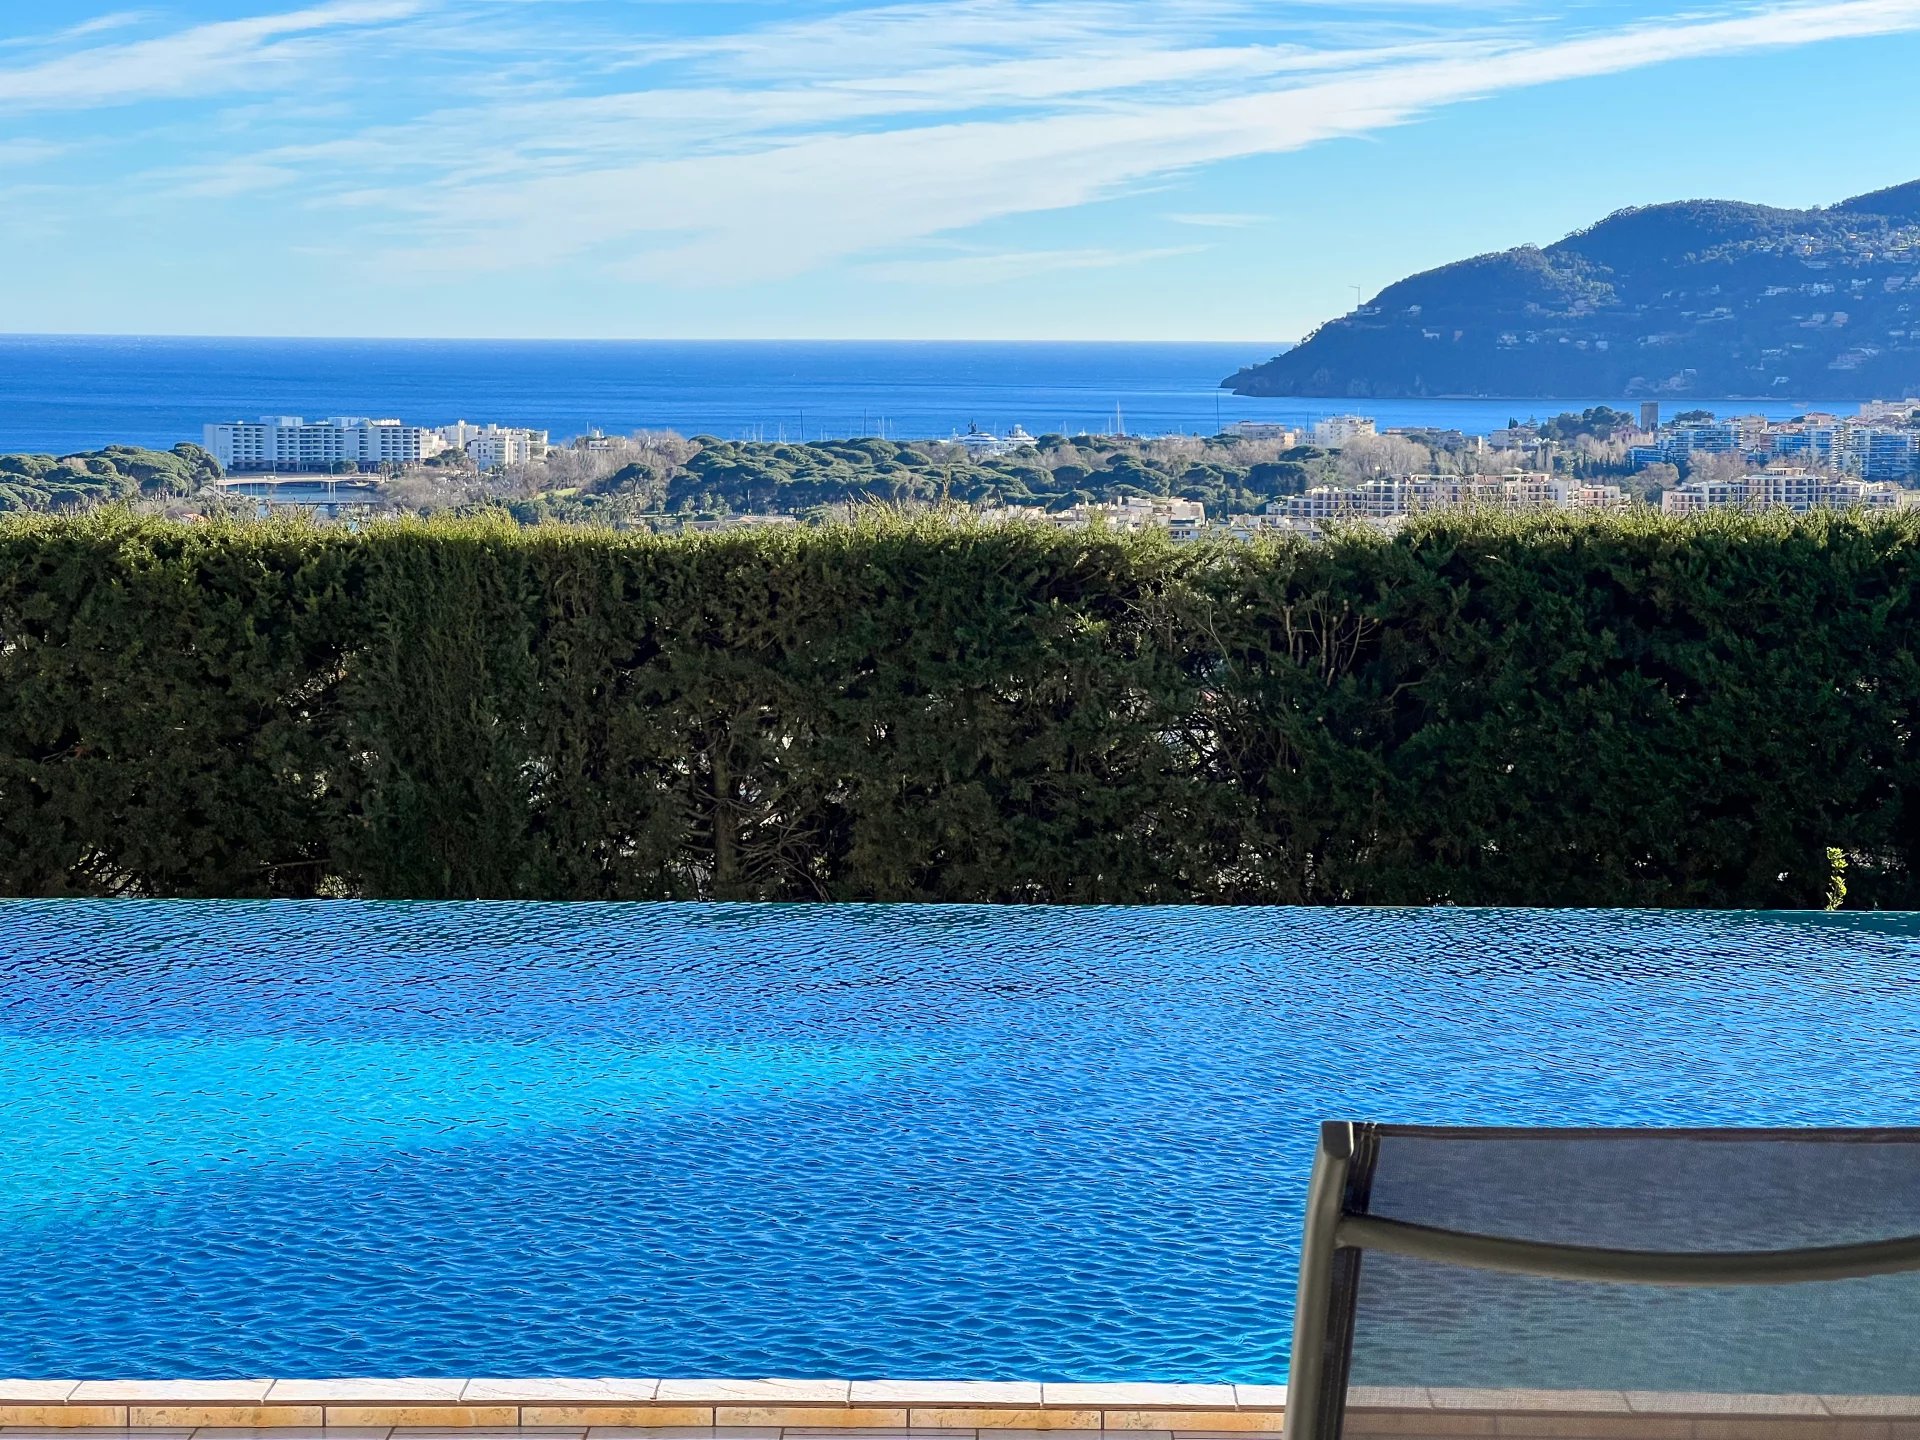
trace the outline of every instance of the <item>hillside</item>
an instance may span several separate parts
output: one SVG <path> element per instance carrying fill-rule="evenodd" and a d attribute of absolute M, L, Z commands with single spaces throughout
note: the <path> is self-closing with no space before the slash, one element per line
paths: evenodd
<path fill-rule="evenodd" d="M 1527 246 L 1453 263 L 1400 281 L 1351 314 L 1329 321 L 1294 349 L 1224 380 L 1223 386 L 1243 395 L 1343 397 L 1491 396 L 1525 398 L 1619 396 L 1876 398 L 1920 392 L 1920 180 L 1817 209 L 1795 210 L 1724 201 L 1689 201 L 1623 210 L 1546 248 Z"/>
<path fill-rule="evenodd" d="M 17 510 L 44 511 L 85 508 L 104 503 L 188 495 L 221 477 L 213 457 L 196 445 L 182 443 L 166 453 L 132 446 L 111 446 L 98 451 L 59 457 L 37 454 L 0 455 L 0 511 Z"/>
<path fill-rule="evenodd" d="M 1110 502 L 1132 496 L 1165 496 L 1202 501 L 1215 515 L 1254 510 L 1320 479 L 1323 452 L 1227 438 L 1145 438 L 1040 436 L 1037 447 L 996 459 L 971 460 L 938 442 L 904 443 L 880 439 L 770 444 L 696 437 L 674 454 L 654 448 L 602 476 L 554 474 L 560 459 L 508 473 L 504 485 L 528 495 L 508 502 L 509 510 L 521 521 L 636 522 L 647 516 L 744 513 L 808 514 L 872 502 L 911 508 L 947 501 L 980 506 L 1018 505 L 1060 509 L 1082 501 Z"/>

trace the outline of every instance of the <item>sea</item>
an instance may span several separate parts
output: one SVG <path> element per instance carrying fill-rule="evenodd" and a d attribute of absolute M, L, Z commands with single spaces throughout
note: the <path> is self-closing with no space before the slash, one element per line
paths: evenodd
<path fill-rule="evenodd" d="M 646 428 L 741 439 L 800 441 L 876 434 L 903 439 L 944 438 L 973 426 L 1001 433 L 1017 424 L 1034 433 L 1212 434 L 1239 420 L 1303 423 L 1346 411 L 1372 415 L 1381 426 L 1422 425 L 1484 433 L 1512 421 L 1604 404 L 1637 410 L 1637 402 L 1618 396 L 1565 399 L 1312 400 L 1239 398 L 1219 388 L 1224 377 L 1286 349 L 1286 342 L 473 341 L 0 335 L 0 453 L 70 453 L 118 443 L 163 448 L 200 437 L 205 423 L 273 415 L 390 417 L 427 425 L 463 420 L 547 429 L 557 440 L 598 428 L 612 435 Z M 1668 406 L 1787 418 L 1813 408 L 1852 414 L 1856 404 L 1811 397 L 1769 401 L 1688 401 Z"/>

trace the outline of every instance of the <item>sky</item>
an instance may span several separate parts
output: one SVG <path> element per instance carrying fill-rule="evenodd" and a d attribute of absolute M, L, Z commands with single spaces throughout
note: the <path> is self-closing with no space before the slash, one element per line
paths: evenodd
<path fill-rule="evenodd" d="M 1551 241 L 1621 207 L 1697 196 L 1810 206 L 1919 177 L 1920 109 L 1909 102 L 1920 59 L 1920 0 L 1797 0 L 1793 3 L 1243 0 L 244 0 L 5 0 L 0 5 L 0 331 L 57 333 L 639 338 L 1293 339 L 1406 274 L 1487 250 Z"/>

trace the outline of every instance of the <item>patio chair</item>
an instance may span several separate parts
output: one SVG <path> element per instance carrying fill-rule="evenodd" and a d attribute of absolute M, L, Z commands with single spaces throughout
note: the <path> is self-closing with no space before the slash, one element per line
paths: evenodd
<path fill-rule="evenodd" d="M 1481 1410 L 1488 1434 L 1532 1434 L 1514 1412 L 1588 1412 L 1595 1423 L 1544 1425 L 1539 1433 L 1634 1436 L 1634 1417 L 1661 1413 L 1792 1418 L 1798 1435 L 1868 1433 L 1849 1421 L 1920 1416 L 1920 1129 L 1510 1129 L 1329 1123 L 1323 1126 L 1307 1204 L 1285 1421 L 1286 1440 L 1341 1440 L 1349 1416 L 1393 1408 Z M 1358 1428 L 1419 1434 L 1418 1414 Z M 1731 1423 L 1714 1434 L 1765 1434 Z"/>

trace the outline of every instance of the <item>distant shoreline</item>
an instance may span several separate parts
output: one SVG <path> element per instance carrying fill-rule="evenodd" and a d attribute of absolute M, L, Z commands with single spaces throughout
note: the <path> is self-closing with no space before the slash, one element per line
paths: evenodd
<path fill-rule="evenodd" d="M 1237 421 L 1302 422 L 1357 409 L 1376 416 L 1382 427 L 1417 426 L 1485 433 L 1550 402 L 1528 397 L 1454 399 L 1240 396 L 1221 386 L 1222 376 L 1264 361 L 1282 348 L 1280 342 L 569 342 L 366 341 L 0 336 L 0 453 L 73 454 L 124 443 L 160 449 L 202 438 L 204 425 L 271 414 L 378 416 L 437 426 L 460 420 L 541 429 L 558 436 L 662 429 L 735 441 L 873 437 L 933 441 L 977 427 L 1004 434 L 1018 424 L 1031 433 L 1215 434 Z M 1759 407 L 1776 418 L 1844 402 L 1809 396 Z M 1624 404 L 1621 396 L 1568 397 L 1558 408 Z"/>

